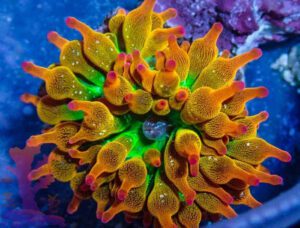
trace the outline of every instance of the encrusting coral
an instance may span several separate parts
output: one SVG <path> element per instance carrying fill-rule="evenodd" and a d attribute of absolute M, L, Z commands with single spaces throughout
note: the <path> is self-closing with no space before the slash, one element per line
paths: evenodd
<path fill-rule="evenodd" d="M 266 158 L 273 157 L 287 163 L 292 159 L 288 153 L 273 146 L 257 136 L 258 125 L 269 117 L 266 111 L 249 117 L 245 105 L 250 100 L 267 96 L 269 91 L 264 87 L 246 88 L 243 82 L 234 80 L 236 72 L 248 62 L 258 59 L 263 53 L 257 47 L 245 53 L 231 58 L 226 50 L 220 56 L 216 43 L 223 28 L 220 23 L 215 23 L 205 36 L 192 42 L 182 41 L 179 45 L 178 38 L 184 37 L 184 27 L 165 28 L 164 24 L 167 20 L 176 16 L 176 9 L 171 9 L 158 13 L 153 11 L 155 0 L 146 0 L 138 7 L 130 12 L 120 9 L 108 22 L 109 33 L 101 33 L 93 30 L 82 22 L 72 17 L 66 19 L 67 26 L 81 33 L 83 40 L 69 41 L 55 32 L 48 33 L 48 40 L 60 49 L 60 63 L 46 68 L 25 61 L 22 66 L 25 72 L 44 80 L 47 94 L 42 97 L 26 94 L 21 97 L 23 101 L 37 106 L 38 115 L 43 122 L 54 126 L 39 135 L 31 136 L 27 142 L 30 147 L 50 143 L 58 145 L 49 155 L 48 163 L 30 172 L 28 178 L 34 181 L 45 175 L 52 175 L 58 181 L 69 182 L 74 195 L 68 207 L 68 213 L 75 213 L 82 200 L 93 199 L 97 202 L 96 216 L 104 223 L 110 222 L 117 213 L 124 212 L 127 221 L 142 218 L 145 226 L 153 224 L 164 227 L 197 227 L 202 220 L 210 220 L 210 214 L 219 214 L 231 219 L 237 215 L 230 204 L 242 204 L 255 207 L 261 204 L 252 197 L 249 187 L 257 185 L 261 182 L 277 185 L 282 183 L 282 178 L 276 175 L 271 175 L 261 164 Z"/>

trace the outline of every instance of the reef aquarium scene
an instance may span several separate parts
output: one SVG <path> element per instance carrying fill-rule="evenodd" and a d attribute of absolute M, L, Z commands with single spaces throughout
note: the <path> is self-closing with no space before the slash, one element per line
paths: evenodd
<path fill-rule="evenodd" d="M 209 227 L 213 228 L 300 227 L 300 0 L 71 0 L 54 1 L 28 0 L 3 0 L 0 9 L 0 29 L 2 36 L 0 47 L 1 72 L 0 95 L 0 131 L 1 135 L 0 178 L 0 227 L 71 227 L 122 227 L 186 228 Z"/>

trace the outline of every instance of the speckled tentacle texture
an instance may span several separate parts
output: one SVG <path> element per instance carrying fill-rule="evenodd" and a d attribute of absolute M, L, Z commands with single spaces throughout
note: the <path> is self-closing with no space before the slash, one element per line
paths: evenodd
<path fill-rule="evenodd" d="M 202 220 L 214 221 L 215 214 L 229 218 L 237 216 L 231 205 L 243 204 L 253 208 L 262 205 L 251 195 L 250 186 L 256 186 L 261 182 L 275 185 L 282 184 L 282 177 L 270 173 L 261 164 L 265 159 L 273 157 L 285 162 L 292 160 L 289 153 L 275 147 L 257 136 L 257 131 L 260 123 L 267 120 L 269 114 L 265 111 L 249 117 L 245 107 L 248 101 L 257 98 L 265 98 L 269 93 L 265 87 L 245 88 L 244 83 L 234 79 L 239 68 L 251 61 L 258 59 L 262 54 L 261 50 L 256 48 L 237 56 L 230 58 L 227 50 L 220 56 L 216 43 L 223 29 L 221 23 L 215 23 L 204 37 L 199 38 L 190 43 L 186 41 L 179 43 L 178 38 L 184 37 L 184 28 L 180 26 L 168 28 L 163 27 L 166 21 L 176 16 L 176 10 L 170 9 L 159 13 L 153 11 L 155 0 L 145 0 L 139 7 L 130 12 L 120 9 L 109 21 L 107 33 L 97 32 L 76 18 L 70 17 L 66 20 L 67 26 L 81 33 L 83 39 L 70 41 L 55 32 L 48 33 L 48 40 L 61 50 L 60 62 L 47 68 L 25 61 L 22 66 L 24 71 L 43 80 L 45 84 L 46 94 L 42 97 L 24 93 L 21 99 L 36 106 L 40 119 L 53 127 L 29 138 L 27 142 L 27 146 L 36 146 L 48 143 L 55 144 L 56 148 L 50 153 L 46 164 L 30 172 L 28 176 L 29 180 L 36 180 L 43 176 L 52 175 L 57 181 L 69 182 L 74 194 L 67 209 L 68 213 L 76 213 L 81 201 L 91 198 L 97 202 L 96 216 L 104 223 L 110 222 L 118 213 L 124 212 L 126 220 L 142 219 L 145 226 L 153 225 L 165 227 L 197 227 Z"/>

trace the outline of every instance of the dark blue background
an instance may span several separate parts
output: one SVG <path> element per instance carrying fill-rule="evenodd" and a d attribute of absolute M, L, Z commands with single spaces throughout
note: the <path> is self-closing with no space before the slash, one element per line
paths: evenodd
<path fill-rule="evenodd" d="M 22 104 L 18 99 L 23 92 L 37 93 L 41 81 L 23 73 L 20 67 L 21 62 L 27 60 L 33 61 L 39 65 L 46 66 L 58 61 L 59 52 L 52 44 L 47 43 L 46 36 L 48 31 L 55 30 L 68 39 L 81 38 L 77 32 L 66 27 L 64 21 L 67 16 L 74 16 L 96 29 L 102 23 L 104 18 L 118 6 L 124 7 L 129 10 L 137 5 L 137 0 L 121 0 L 113 1 L 103 0 L 99 1 L 91 0 L 63 0 L 59 1 L 25 0 L 0 0 L 0 32 L 1 36 L 0 49 L 0 171 L 0 214 L 4 211 L 7 204 L 4 199 L 4 193 L 11 192 L 17 197 L 18 189 L 15 181 L 9 185 L 2 182 L 3 178 L 15 178 L 6 170 L 6 165 L 13 164 L 8 155 L 8 149 L 14 146 L 24 147 L 26 139 L 31 135 L 39 133 L 42 126 L 32 106 Z M 267 110 L 270 114 L 269 120 L 261 126 L 260 135 L 272 144 L 292 153 L 294 158 L 292 164 L 283 164 L 274 159 L 267 160 L 266 164 L 273 172 L 277 172 L 285 178 L 285 185 L 276 187 L 264 185 L 254 191 L 259 200 L 266 201 L 293 185 L 299 180 L 300 171 L 299 164 L 299 144 L 300 140 L 299 131 L 300 126 L 299 115 L 299 95 L 294 87 L 290 86 L 282 80 L 280 74 L 270 69 L 270 64 L 278 58 L 281 53 L 288 52 L 289 48 L 299 42 L 299 38 L 295 37 L 286 42 L 278 44 L 274 43 L 263 46 L 264 56 L 260 59 L 250 64 L 246 70 L 246 78 L 247 86 L 267 86 L 271 92 L 267 99 L 251 101 L 248 107 L 251 114 L 255 114 L 262 110 Z M 68 190 L 62 199 L 64 207 L 71 197 Z M 94 212 L 88 211 L 91 213 L 90 218 L 94 219 Z M 81 209 L 78 213 L 86 213 Z M 58 191 L 52 188 L 48 191 Z M 60 183 L 55 186 L 61 188 Z"/>

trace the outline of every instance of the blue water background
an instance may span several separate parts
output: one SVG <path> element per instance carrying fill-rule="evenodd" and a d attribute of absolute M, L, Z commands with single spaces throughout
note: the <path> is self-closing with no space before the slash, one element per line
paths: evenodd
<path fill-rule="evenodd" d="M 42 125 L 37 116 L 34 107 L 19 102 L 20 95 L 25 92 L 36 94 L 41 81 L 22 72 L 20 68 L 21 62 L 25 60 L 30 60 L 41 66 L 47 66 L 58 61 L 59 51 L 45 39 L 48 31 L 54 30 L 70 40 L 80 38 L 79 33 L 66 27 L 64 21 L 67 16 L 74 16 L 88 24 L 93 28 L 97 28 L 102 22 L 107 14 L 111 13 L 118 5 L 129 10 L 136 6 L 137 0 L 98 1 L 92 0 L 63 0 L 59 1 L 25 0 L 0 0 L 0 32 L 1 36 L 0 47 L 0 177 L 0 222 L 2 213 L 6 210 L 21 205 L 18 196 L 18 186 L 14 177 L 5 167 L 13 164 L 8 155 L 9 148 L 16 146 L 24 148 L 26 139 L 31 135 L 39 133 Z M 269 120 L 261 125 L 260 135 L 274 145 L 292 153 L 294 158 L 292 164 L 284 164 L 272 158 L 265 163 L 273 172 L 278 173 L 285 178 L 285 185 L 276 187 L 262 184 L 259 188 L 254 190 L 255 196 L 262 201 L 267 201 L 293 185 L 299 180 L 300 173 L 299 160 L 300 124 L 299 95 L 294 87 L 290 86 L 282 80 L 278 72 L 271 70 L 270 65 L 283 53 L 288 52 L 291 46 L 299 42 L 299 38 L 295 37 L 286 42 L 278 44 L 274 43 L 262 46 L 264 53 L 262 58 L 250 64 L 246 70 L 246 78 L 247 86 L 267 86 L 271 92 L 267 99 L 251 101 L 248 106 L 251 115 L 266 109 L 270 114 Z M 73 216 L 66 216 L 69 223 L 91 224 L 95 220 L 94 215 L 95 205 L 89 206 L 90 201 L 84 203 L 77 214 Z M 63 215 L 67 204 L 71 197 L 71 191 L 62 184 L 57 183 L 47 191 L 41 194 L 53 194 L 62 188 L 61 209 L 59 213 Z M 15 205 L 7 203 L 7 192 L 12 194 Z M 1 181 L 8 177 L 13 181 L 9 183 Z M 46 205 L 40 205 L 43 210 Z"/>

